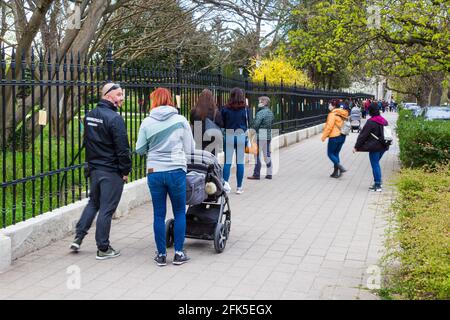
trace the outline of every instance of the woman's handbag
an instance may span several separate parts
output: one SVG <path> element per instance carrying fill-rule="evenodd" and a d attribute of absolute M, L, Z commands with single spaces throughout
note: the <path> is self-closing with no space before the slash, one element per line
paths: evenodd
<path fill-rule="evenodd" d="M 255 137 L 257 135 L 252 134 L 252 132 L 253 131 L 249 130 L 249 124 L 247 110 L 246 108 L 245 112 L 247 125 L 247 129 L 245 143 L 245 153 L 250 154 L 255 154 L 255 156 L 258 152 L 258 148 Z"/>
<path fill-rule="evenodd" d="M 256 155 L 258 152 L 258 146 L 256 142 L 256 139 L 254 139 L 255 135 L 252 135 L 252 137 L 245 140 L 247 141 L 245 149 L 245 153 L 250 154 L 252 154 Z"/>

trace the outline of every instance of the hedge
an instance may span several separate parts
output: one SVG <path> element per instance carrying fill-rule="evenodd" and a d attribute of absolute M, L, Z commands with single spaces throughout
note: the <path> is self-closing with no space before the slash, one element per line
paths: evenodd
<path fill-rule="evenodd" d="M 414 118 L 409 110 L 401 110 L 397 124 L 397 134 L 399 139 L 400 151 L 400 159 L 404 167 L 414 168 L 417 167 L 425 167 L 434 168 L 442 164 L 446 164 L 450 162 L 450 121 L 426 121 L 422 118 Z"/>

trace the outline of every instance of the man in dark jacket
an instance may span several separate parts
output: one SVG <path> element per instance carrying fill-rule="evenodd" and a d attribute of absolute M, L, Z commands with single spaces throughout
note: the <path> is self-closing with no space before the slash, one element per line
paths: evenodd
<path fill-rule="evenodd" d="M 368 190 L 379 192 L 382 192 L 382 186 L 380 161 L 384 153 L 388 150 L 389 146 L 384 143 L 384 126 L 388 126 L 388 122 L 380 115 L 380 109 L 376 103 L 372 103 L 368 110 L 371 118 L 367 120 L 357 139 L 353 152 L 369 152 L 369 156 L 374 178 L 374 184 Z"/>
<path fill-rule="evenodd" d="M 94 109 L 87 114 L 84 120 L 85 127 L 84 142 L 86 149 L 87 175 L 90 179 L 90 188 L 89 201 L 82 214 L 76 226 L 76 237 L 70 248 L 77 252 L 98 211 L 96 226 L 97 259 L 101 260 L 119 256 L 120 252 L 110 247 L 109 238 L 112 217 L 119 203 L 122 193 L 124 184 L 127 180 L 132 167 L 127 133 L 124 121 L 117 111 L 122 105 L 124 98 L 122 90 L 118 84 L 108 83 L 102 88 L 102 98 Z"/>

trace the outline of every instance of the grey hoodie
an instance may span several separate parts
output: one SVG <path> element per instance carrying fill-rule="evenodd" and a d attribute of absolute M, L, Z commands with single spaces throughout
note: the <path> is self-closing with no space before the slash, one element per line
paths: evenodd
<path fill-rule="evenodd" d="M 155 172 L 168 171 L 179 169 L 187 171 L 186 158 L 186 153 L 192 153 L 195 148 L 195 144 L 189 124 L 185 117 L 179 115 L 176 108 L 169 106 L 161 106 L 152 110 L 149 116 L 145 118 L 140 127 L 138 137 L 136 144 L 136 152 L 139 154 L 147 154 L 147 170 L 151 169 Z"/>

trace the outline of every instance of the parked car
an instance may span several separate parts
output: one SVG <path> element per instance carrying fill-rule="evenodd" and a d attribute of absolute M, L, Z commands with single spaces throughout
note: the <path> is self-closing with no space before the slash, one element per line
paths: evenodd
<path fill-rule="evenodd" d="M 421 107 L 417 105 L 415 106 L 410 106 L 408 110 L 412 111 L 414 117 L 417 117 L 421 115 L 423 111 L 423 107 L 422 109 Z"/>
<path fill-rule="evenodd" d="M 423 116 L 425 120 L 431 121 L 434 120 L 445 120 L 449 121 L 450 119 L 450 107 L 448 106 L 430 106 L 422 109 L 424 110 L 421 112 L 421 116 Z"/>
<path fill-rule="evenodd" d="M 410 108 L 419 106 L 416 104 L 418 103 L 406 102 L 408 103 L 403 103 L 403 108 L 409 110 L 410 110 Z"/>

